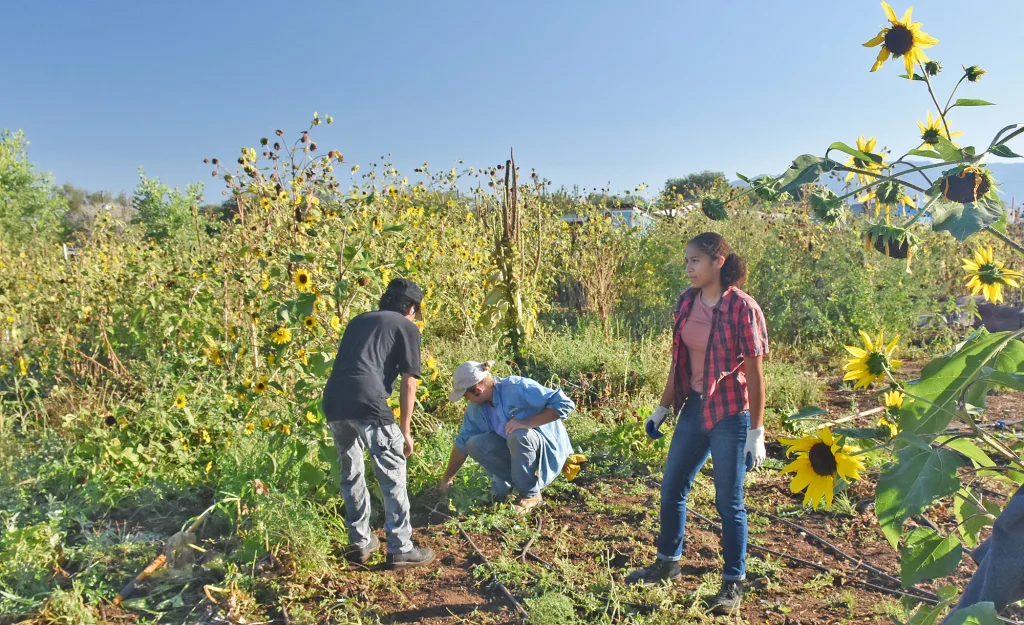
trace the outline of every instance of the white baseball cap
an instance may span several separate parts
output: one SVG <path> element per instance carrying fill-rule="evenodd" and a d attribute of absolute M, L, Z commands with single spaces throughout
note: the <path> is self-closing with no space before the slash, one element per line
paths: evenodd
<path fill-rule="evenodd" d="M 464 396 L 468 389 L 483 381 L 488 376 L 489 365 L 487 364 L 474 361 L 467 361 L 458 366 L 453 375 L 453 390 L 448 397 L 450 402 L 457 402 Z"/>

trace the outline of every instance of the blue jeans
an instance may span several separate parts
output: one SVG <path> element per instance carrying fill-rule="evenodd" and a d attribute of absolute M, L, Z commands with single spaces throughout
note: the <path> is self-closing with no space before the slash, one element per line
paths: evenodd
<path fill-rule="evenodd" d="M 493 490 L 496 495 L 503 496 L 509 495 L 513 487 L 524 496 L 531 497 L 540 493 L 540 485 L 537 473 L 543 448 L 543 440 L 539 434 L 532 429 L 521 428 L 514 431 L 506 439 L 494 432 L 480 434 L 469 439 L 466 445 L 466 453 L 476 461 L 490 474 Z"/>
<path fill-rule="evenodd" d="M 684 544 L 687 498 L 696 477 L 710 455 L 714 465 L 714 480 L 717 509 L 722 521 L 722 548 L 724 561 L 723 580 L 745 580 L 747 540 L 747 516 L 744 504 L 744 480 L 746 469 L 743 453 L 750 420 L 749 410 L 725 418 L 707 432 L 702 431 L 701 420 L 703 401 L 699 394 L 693 393 L 687 398 L 680 413 L 670 446 L 661 487 L 660 533 L 657 543 L 659 560 L 680 560 Z"/>

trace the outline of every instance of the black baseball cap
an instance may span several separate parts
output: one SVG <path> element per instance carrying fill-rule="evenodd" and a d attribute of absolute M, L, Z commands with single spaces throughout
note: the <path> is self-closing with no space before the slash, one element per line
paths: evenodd
<path fill-rule="evenodd" d="M 423 291 L 416 283 L 411 280 L 404 278 L 394 278 L 388 285 L 386 294 L 407 297 L 417 305 L 421 303 L 423 298 Z"/>

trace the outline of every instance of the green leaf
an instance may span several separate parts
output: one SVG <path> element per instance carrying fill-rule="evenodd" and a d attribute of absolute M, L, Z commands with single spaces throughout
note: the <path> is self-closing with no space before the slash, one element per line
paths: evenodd
<path fill-rule="evenodd" d="M 953 499 L 955 517 L 958 523 L 958 529 L 968 547 L 974 548 L 978 545 L 981 531 L 986 527 L 990 527 L 1001 512 L 999 506 L 989 500 L 984 499 L 981 492 L 965 488 L 960 491 L 960 495 Z M 972 499 L 979 499 L 984 507 L 979 507 Z"/>
<path fill-rule="evenodd" d="M 879 432 L 877 428 L 838 428 L 832 430 L 832 433 L 837 436 L 841 436 L 845 438 L 858 440 L 863 439 L 875 439 L 879 438 Z"/>
<path fill-rule="evenodd" d="M 910 150 L 907 154 L 911 156 L 916 156 L 928 158 L 938 159 L 942 159 L 942 156 L 938 152 L 931 150 L 927 150 L 916 149 Z"/>
<path fill-rule="evenodd" d="M 805 154 L 796 158 L 780 179 L 779 193 L 787 192 L 792 193 L 802 186 L 813 182 L 819 178 L 821 174 L 829 172 L 838 167 L 839 163 L 830 159 Z"/>
<path fill-rule="evenodd" d="M 992 602 L 980 602 L 967 607 L 958 609 L 951 613 L 944 622 L 944 625 L 1003 625 Z"/>
<path fill-rule="evenodd" d="M 826 152 L 826 157 L 829 151 L 834 150 L 841 151 L 862 161 L 869 162 L 873 162 L 877 164 L 881 164 L 883 159 L 880 155 L 864 152 L 856 149 L 842 142 L 835 142 L 831 144 Z"/>
<path fill-rule="evenodd" d="M 991 225 L 994 229 L 1004 234 L 1007 234 L 1007 214 L 1004 212 L 999 218 L 996 222 Z"/>
<path fill-rule="evenodd" d="M 925 434 L 936 434 L 944 430 L 956 414 L 959 398 L 986 366 L 992 367 L 999 363 L 997 356 L 1008 344 L 1017 343 L 1004 366 L 1009 367 L 1018 358 L 1017 349 L 1021 347 L 1020 342 L 1014 340 L 1018 333 L 989 333 L 982 330 L 977 333 L 952 354 L 932 360 L 922 369 L 920 380 L 907 386 L 906 391 L 910 398 L 925 400 L 906 403 L 900 413 L 899 427 L 908 433 Z"/>
<path fill-rule="evenodd" d="M 903 588 L 909 588 L 921 581 L 944 577 L 954 572 L 962 557 L 962 544 L 951 536 L 943 537 L 930 528 L 919 528 L 910 533 L 901 552 L 901 566 L 900 577 Z"/>
<path fill-rule="evenodd" d="M 1014 151 L 1004 144 L 1000 144 L 993 147 L 988 151 L 997 156 L 1008 158 L 1023 158 L 1020 154 L 1015 153 Z"/>
<path fill-rule="evenodd" d="M 1005 213 L 1004 207 L 997 202 L 985 201 L 985 202 L 962 204 L 951 202 L 943 202 L 935 206 L 932 226 L 934 231 L 949 231 L 957 240 L 962 241 L 974 234 L 997 222 Z"/>
<path fill-rule="evenodd" d="M 308 357 L 310 374 L 318 378 L 326 378 L 329 374 L 333 367 L 335 360 L 330 354 L 321 352 L 315 352 Z"/>
<path fill-rule="evenodd" d="M 940 437 L 936 439 L 936 443 L 941 445 L 949 440 L 949 442 L 943 446 L 956 450 L 973 461 L 975 466 L 982 467 L 990 467 L 995 466 L 994 461 L 981 449 L 971 440 L 962 438 L 953 440 L 948 437 Z"/>
<path fill-rule="evenodd" d="M 302 463 L 299 472 L 299 481 L 311 488 L 318 488 L 324 481 L 326 477 L 324 470 L 307 461 Z"/>
<path fill-rule="evenodd" d="M 953 105 L 948 108 L 952 108 L 958 106 L 991 106 L 995 103 L 979 99 L 965 99 L 961 98 L 956 100 Z"/>
<path fill-rule="evenodd" d="M 939 136 L 936 143 L 935 152 L 936 150 L 945 161 L 959 161 L 963 159 L 960 149 L 945 137 Z"/>
<path fill-rule="evenodd" d="M 878 520 L 887 539 L 895 549 L 898 544 L 905 518 L 920 514 L 936 499 L 954 494 L 961 487 L 957 471 L 962 465 L 961 459 L 955 452 L 945 449 L 934 449 L 923 439 L 903 431 L 896 439 L 906 445 L 896 451 L 896 462 L 886 466 L 879 478 L 876 489 L 876 512 Z"/>
<path fill-rule="evenodd" d="M 925 82 L 926 80 L 923 75 L 920 75 L 915 73 L 913 77 L 905 73 L 898 76 L 905 79 L 911 79 L 917 81 Z"/>
<path fill-rule="evenodd" d="M 783 420 L 787 422 L 811 419 L 821 415 L 827 415 L 828 411 L 817 406 L 807 406 L 790 415 Z"/>

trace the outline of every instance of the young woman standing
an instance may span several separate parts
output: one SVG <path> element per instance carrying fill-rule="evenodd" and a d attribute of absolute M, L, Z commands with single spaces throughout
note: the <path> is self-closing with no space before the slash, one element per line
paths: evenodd
<path fill-rule="evenodd" d="M 739 288 L 746 278 L 746 266 L 720 234 L 707 232 L 694 237 L 686 247 L 686 270 L 692 286 L 682 292 L 676 304 L 671 370 L 660 404 L 645 424 L 648 435 L 655 439 L 671 405 L 678 418 L 667 458 L 661 490 L 660 530 L 657 559 L 654 565 L 628 575 L 627 582 L 652 584 L 681 577 L 680 560 L 684 543 L 687 498 L 697 474 L 710 456 L 713 462 L 716 506 L 722 520 L 723 583 L 718 595 L 711 599 L 710 610 L 721 613 L 736 610 L 742 598 L 747 546 L 747 522 L 743 489 L 745 472 L 759 466 L 765 459 L 763 420 L 765 400 L 762 357 L 769 352 L 764 314 L 755 300 Z"/>

